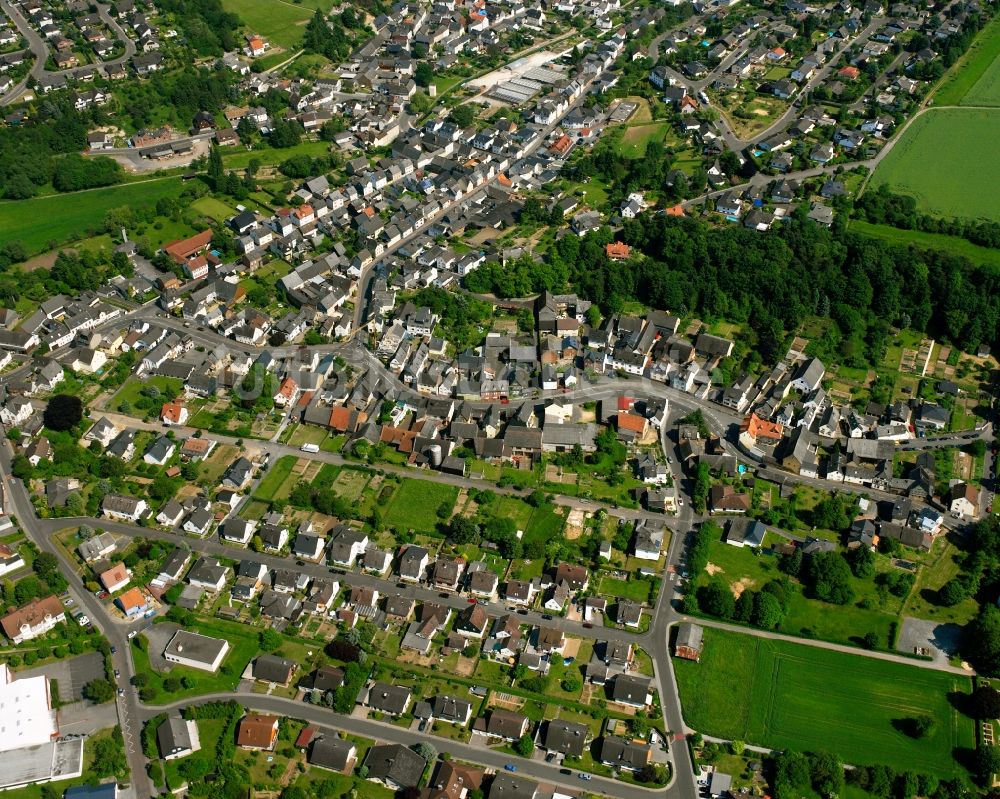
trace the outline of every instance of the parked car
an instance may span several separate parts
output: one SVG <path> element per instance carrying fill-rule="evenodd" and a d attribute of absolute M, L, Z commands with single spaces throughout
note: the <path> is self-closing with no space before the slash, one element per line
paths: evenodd
<path fill-rule="evenodd" d="M 592 779 L 592 775 L 584 773 L 579 773 L 578 776 L 579 779 L 588 781 Z"/>
<path fill-rule="evenodd" d="M 504 766 L 505 770 L 509 772 L 516 772 L 517 770 L 517 766 L 511 763 L 509 763 Z"/>

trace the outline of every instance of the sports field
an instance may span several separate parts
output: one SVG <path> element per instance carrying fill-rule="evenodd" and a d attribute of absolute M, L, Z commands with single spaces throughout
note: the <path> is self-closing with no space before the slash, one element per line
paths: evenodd
<path fill-rule="evenodd" d="M 946 776 L 962 771 L 952 754 L 954 749 L 973 746 L 973 721 L 958 714 L 949 703 L 948 692 L 967 692 L 972 688 L 968 678 L 897 663 L 713 629 L 705 629 L 703 654 L 699 663 L 675 659 L 674 663 L 687 724 L 705 734 L 781 749 L 790 748 L 800 751 L 831 751 L 850 764 L 882 763 L 901 770 L 908 769 Z M 896 728 L 910 719 L 927 714 L 937 721 L 930 732 L 918 741 Z"/>
<path fill-rule="evenodd" d="M 872 187 L 887 184 L 893 190 L 914 197 L 923 212 L 941 216 L 1000 221 L 1000 192 L 995 191 L 1000 182 L 1000 160 L 996 156 L 996 134 L 1000 124 L 1000 109 L 990 110 L 952 108 L 931 110 L 914 120 L 872 177 Z"/>

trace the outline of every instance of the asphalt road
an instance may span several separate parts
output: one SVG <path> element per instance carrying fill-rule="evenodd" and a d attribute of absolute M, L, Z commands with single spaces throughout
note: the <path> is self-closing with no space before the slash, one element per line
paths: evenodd
<path fill-rule="evenodd" d="M 438 751 L 447 751 L 455 758 L 477 763 L 502 773 L 507 763 L 516 764 L 517 774 L 549 785 L 622 799 L 648 799 L 652 796 L 665 794 L 664 789 L 651 789 L 594 775 L 590 781 L 584 782 L 575 776 L 578 772 L 568 776 L 559 773 L 560 766 L 539 760 L 530 760 L 491 749 L 449 740 L 431 734 L 414 731 L 386 722 L 340 715 L 329 709 L 285 698 L 248 693 L 221 693 L 178 702 L 168 706 L 143 706 L 141 712 L 148 718 L 167 710 L 214 701 L 236 700 L 249 710 L 289 716 L 326 728 L 381 741 L 411 746 L 418 743 L 428 743 Z"/>

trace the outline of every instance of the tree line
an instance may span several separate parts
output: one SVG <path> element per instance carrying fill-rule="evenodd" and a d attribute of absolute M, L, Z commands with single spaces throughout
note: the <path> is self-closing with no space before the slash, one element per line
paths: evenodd
<path fill-rule="evenodd" d="M 955 218 L 948 220 L 918 212 L 916 200 L 912 197 L 891 192 L 887 185 L 881 185 L 877 189 L 865 192 L 855 203 L 855 217 L 871 223 L 884 224 L 903 229 L 943 234 L 961 237 L 981 247 L 1000 248 L 1000 223 L 992 221 L 970 220 Z"/>

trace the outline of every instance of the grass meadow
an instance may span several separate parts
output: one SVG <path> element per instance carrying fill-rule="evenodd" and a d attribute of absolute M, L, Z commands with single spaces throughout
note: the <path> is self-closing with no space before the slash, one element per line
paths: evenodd
<path fill-rule="evenodd" d="M 1000 123 L 1000 110 L 964 109 L 954 108 L 929 111 L 913 122 L 893 149 L 877 169 L 872 178 L 873 187 L 887 183 L 892 190 L 914 197 L 921 211 L 940 216 L 1000 221 L 1000 192 L 995 191 L 1000 182 L 1000 160 L 995 157 L 997 127 Z"/>
<path fill-rule="evenodd" d="M 964 57 L 955 64 L 939 85 L 933 96 L 934 105 L 977 105 L 1000 106 L 1000 17 L 995 17 L 979 35 Z"/>
<path fill-rule="evenodd" d="M 125 206 L 132 207 L 155 204 L 162 197 L 174 197 L 180 194 L 183 185 L 180 177 L 172 177 L 65 194 L 59 194 L 18 201 L 0 202 L 0 241 L 21 241 L 30 254 L 42 252 L 64 243 L 78 239 L 100 229 L 108 210 Z"/>
<path fill-rule="evenodd" d="M 412 529 L 422 532 L 434 532 L 441 519 L 437 514 L 438 509 L 446 503 L 450 513 L 457 499 L 458 489 L 452 486 L 413 479 L 404 479 L 391 498 L 384 516 L 384 523 L 399 529 Z"/>
<path fill-rule="evenodd" d="M 701 662 L 673 661 L 687 723 L 697 730 L 712 735 L 780 749 L 789 748 L 801 751 L 831 751 L 850 764 L 882 763 L 893 767 L 948 776 L 961 772 L 952 750 L 974 746 L 973 721 L 958 714 L 948 699 L 951 692 L 967 693 L 972 686 L 967 678 L 898 663 L 707 628 Z M 937 722 L 924 738 L 914 739 L 901 730 L 908 719 L 929 714 Z"/>

